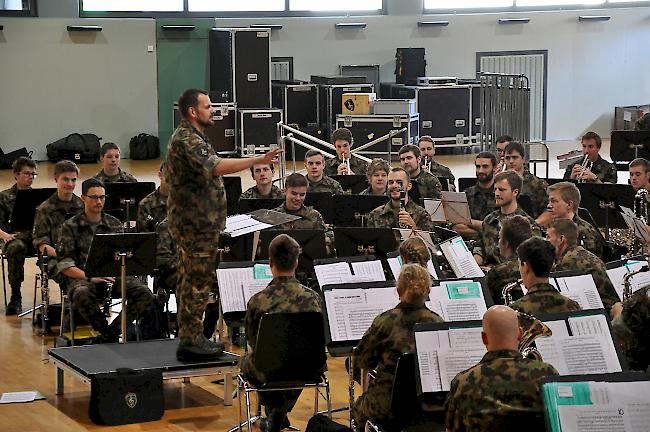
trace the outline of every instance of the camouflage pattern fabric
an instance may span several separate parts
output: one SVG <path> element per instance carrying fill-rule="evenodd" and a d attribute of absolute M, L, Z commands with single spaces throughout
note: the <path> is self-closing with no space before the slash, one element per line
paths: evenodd
<path fill-rule="evenodd" d="M 555 287 L 548 283 L 540 283 L 529 288 L 527 293 L 521 298 L 510 305 L 512 309 L 534 316 L 539 314 L 577 311 L 581 309 L 578 303 L 560 294 Z"/>
<path fill-rule="evenodd" d="M 477 184 L 466 189 L 465 191 L 472 218 L 476 220 L 484 220 L 487 215 L 491 213 L 496 209 L 494 189 L 494 184 L 489 188 L 482 188 Z"/>
<path fill-rule="evenodd" d="M 6 256 L 9 283 L 12 288 L 12 295 L 20 295 L 20 286 L 24 279 L 24 266 L 25 258 L 28 253 L 33 253 L 32 244 L 31 232 L 18 232 L 14 240 L 7 243 L 1 242 L 3 252 Z M 17 189 L 17 185 L 15 184 L 10 188 L 0 192 L 0 228 L 6 232 L 11 233 L 10 226 L 10 222 L 16 198 Z M 14 292 L 17 288 L 18 292 Z"/>
<path fill-rule="evenodd" d="M 167 196 L 162 195 L 159 188 L 158 188 L 140 201 L 137 214 L 137 228 L 139 232 L 155 232 L 158 224 L 167 217 Z"/>
<path fill-rule="evenodd" d="M 309 183 L 309 186 L 307 192 L 310 193 L 326 192 L 335 195 L 343 195 L 344 191 L 342 187 L 339 182 L 331 178 L 324 174 L 322 178 L 318 183 L 313 181 L 307 177 L 306 177 Z"/>
<path fill-rule="evenodd" d="M 118 174 L 112 176 L 108 176 L 102 169 L 93 177 L 103 182 L 104 184 L 109 183 L 123 182 L 128 183 L 134 183 L 138 180 L 131 174 L 118 168 Z"/>
<path fill-rule="evenodd" d="M 617 183 L 617 170 L 615 164 L 607 161 L 599 155 L 597 159 L 592 165 L 591 172 L 596 175 L 601 182 Z M 571 175 L 572 170 L 575 165 L 579 165 L 582 163 L 582 159 L 568 166 L 564 174 L 563 179 L 569 180 Z"/>
<path fill-rule="evenodd" d="M 352 172 L 356 175 L 366 175 L 367 171 L 367 163 L 359 158 L 353 155 L 350 159 L 350 168 Z M 329 158 L 325 161 L 324 168 L 324 174 L 328 176 L 334 175 L 338 175 L 338 166 L 344 162 L 338 156 L 334 158 Z"/>
<path fill-rule="evenodd" d="M 638 119 L 636 120 L 635 125 L 635 130 L 650 130 L 650 113 L 646 113 Z"/>
<path fill-rule="evenodd" d="M 502 296 L 502 291 L 505 286 L 513 282 L 517 281 L 520 277 L 518 258 L 515 253 L 512 257 L 504 259 L 503 262 L 494 266 L 487 272 L 485 281 L 495 304 L 505 304 L 504 299 Z M 518 299 L 524 294 L 518 287 L 511 291 L 513 299 Z"/>
<path fill-rule="evenodd" d="M 175 291 L 178 284 L 178 272 L 179 256 L 168 226 L 166 218 L 156 226 L 157 239 L 156 262 L 157 276 L 155 282 L 156 288 L 163 288 L 169 291 Z"/>
<path fill-rule="evenodd" d="M 451 182 L 451 184 L 455 184 L 455 177 L 452 172 L 449 168 L 439 163 L 434 160 L 431 160 L 431 166 L 430 173 L 437 177 L 443 177 Z"/>
<path fill-rule="evenodd" d="M 363 191 L 358 194 L 360 195 L 375 195 L 372 193 L 372 189 L 373 188 L 369 187 L 363 190 Z M 380 195 L 385 195 L 385 193 Z"/>
<path fill-rule="evenodd" d="M 473 251 L 474 255 L 482 256 L 484 265 L 492 265 L 501 263 L 503 259 L 500 254 L 498 246 L 500 226 L 501 219 L 513 215 L 520 215 L 528 219 L 531 225 L 533 236 L 542 236 L 541 230 L 533 218 L 530 217 L 520 206 L 514 212 L 507 215 L 502 213 L 500 209 L 494 211 L 485 217 L 479 236 L 477 243 Z"/>
<path fill-rule="evenodd" d="M 592 253 L 580 246 L 567 247 L 561 256 L 556 257 L 556 262 L 553 269 L 554 272 L 577 270 L 582 274 L 591 274 L 594 280 L 604 306 L 608 313 L 613 305 L 620 300 L 606 271 L 605 264 L 597 257 Z"/>
<path fill-rule="evenodd" d="M 439 179 L 433 174 L 429 173 L 422 169 L 420 169 L 420 173 L 415 177 L 412 177 L 411 180 L 417 185 L 420 195 L 421 199 L 428 198 L 435 199 L 439 199 L 441 195 L 442 187 Z"/>
<path fill-rule="evenodd" d="M 294 221 L 272 227 L 273 229 L 282 230 L 327 230 L 322 216 L 319 211 L 311 207 L 303 205 L 299 210 L 295 211 L 287 210 L 284 204 L 272 210 L 278 212 L 302 217 Z"/>
<path fill-rule="evenodd" d="M 387 203 L 371 211 L 368 216 L 366 226 L 369 228 L 399 228 L 398 216 L 399 210 L 399 206 L 393 207 L 392 200 Z M 440 240 L 434 232 L 434 225 L 428 212 L 422 207 L 414 203 L 410 198 L 404 208 L 411 216 L 416 225 L 416 229 L 431 232 L 432 240 L 439 244 Z M 401 236 L 398 230 L 393 232 L 399 245 L 401 241 Z"/>
<path fill-rule="evenodd" d="M 543 407 L 539 381 L 542 377 L 558 375 L 554 367 L 544 362 L 522 358 L 521 353 L 517 351 L 501 350 L 487 353 L 477 365 L 459 374 L 453 379 L 445 406 L 446 416 L 445 424 L 447 431 L 454 432 L 460 431 L 469 432 L 498 431 L 508 425 L 508 415 L 543 415 Z"/>
<path fill-rule="evenodd" d="M 588 222 L 581 218 L 575 213 L 573 220 L 576 224 L 578 228 L 578 243 L 584 248 L 595 255 L 602 260 L 604 248 L 604 242 L 602 236 L 595 227 Z"/>
<path fill-rule="evenodd" d="M 547 190 L 548 186 L 546 182 L 531 173 L 528 169 L 524 169 L 522 188 L 520 195 L 529 197 L 531 202 L 531 209 L 532 213 L 530 216 L 537 218 L 546 210 L 548 203 L 548 199 Z"/>
<path fill-rule="evenodd" d="M 264 375 L 254 368 L 255 348 L 261 317 L 266 313 L 323 312 L 323 305 L 319 296 L 316 292 L 300 284 L 295 277 L 283 276 L 272 279 L 265 289 L 251 297 L 248 303 L 245 321 L 245 327 L 247 342 L 250 348 L 249 352 L 241 359 L 241 372 L 248 380 L 259 383 L 266 381 Z M 302 390 L 260 392 L 259 396 L 268 413 L 272 409 L 277 409 L 283 412 L 290 412 L 294 406 Z M 323 372 L 327 366 L 323 365 Z"/>
<path fill-rule="evenodd" d="M 631 369 L 636 370 L 645 371 L 650 365 L 650 343 L 647 336 L 650 332 L 650 287 L 646 287 L 635 292 L 629 300 L 625 302 L 622 313 L 612 321 L 612 327 L 617 336 L 623 343 L 624 351 Z"/>
<path fill-rule="evenodd" d="M 257 188 L 257 186 L 254 186 L 245 191 L 241 194 L 240 199 L 250 199 L 273 198 L 283 198 L 284 196 L 281 189 L 273 184 L 269 195 L 262 195 Z"/>
<path fill-rule="evenodd" d="M 367 420 L 382 420 L 388 418 L 391 413 L 391 397 L 395 372 L 399 357 L 404 353 L 415 352 L 415 342 L 413 328 L 416 323 L 431 322 L 443 322 L 442 318 L 422 305 L 400 302 L 396 307 L 377 316 L 354 351 L 354 365 L 365 370 L 376 370 L 376 379 L 372 380 L 368 388 L 357 400 L 352 408 L 352 414 L 357 430 L 362 430 Z"/>

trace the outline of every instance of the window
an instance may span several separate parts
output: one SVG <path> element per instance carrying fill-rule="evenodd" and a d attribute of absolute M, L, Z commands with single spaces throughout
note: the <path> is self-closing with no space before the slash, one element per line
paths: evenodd
<path fill-rule="evenodd" d="M 383 4 L 382 0 L 301 0 L 290 0 L 289 7 L 291 11 L 371 11 L 380 10 L 383 8 Z"/>
<path fill-rule="evenodd" d="M 504 7 L 513 6 L 513 0 L 425 0 L 424 5 L 425 9 L 450 9 L 473 8 L 481 8 Z"/>
<path fill-rule="evenodd" d="M 579 9 L 594 7 L 606 7 L 610 5 L 613 7 L 628 6 L 627 4 L 632 4 L 635 6 L 646 6 L 650 5 L 650 0 L 424 0 L 424 6 L 425 12 L 429 12 L 472 9 L 478 11 L 484 10 L 487 12 L 493 12 L 495 8 L 506 11 L 527 10 L 534 7 L 538 7 L 542 9 L 563 9 L 567 6 L 572 8 Z M 617 5 L 622 3 L 627 5 Z"/>
<path fill-rule="evenodd" d="M 234 12 L 241 11 L 252 12 L 275 11 L 285 11 L 285 0 L 238 0 L 234 1 L 230 0 L 188 0 L 188 10 L 191 12 Z"/>
<path fill-rule="evenodd" d="M 0 16 L 36 16 L 36 0 L 0 0 Z"/>
<path fill-rule="evenodd" d="M 81 0 L 80 12 L 181 12 L 184 10 L 183 5 L 183 0 Z"/>
<path fill-rule="evenodd" d="M 551 6 L 574 5 L 601 5 L 605 3 L 605 0 L 516 0 L 516 5 L 521 7 L 540 6 Z"/>

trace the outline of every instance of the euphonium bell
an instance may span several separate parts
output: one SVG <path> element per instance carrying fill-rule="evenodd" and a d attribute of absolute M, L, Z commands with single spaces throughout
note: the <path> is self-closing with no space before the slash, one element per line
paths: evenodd
<path fill-rule="evenodd" d="M 532 345 L 537 338 L 544 337 L 548 337 L 552 336 L 552 330 L 545 324 L 533 316 L 522 312 L 518 312 L 519 325 L 524 329 L 523 335 L 518 347 L 522 355 L 522 357 L 534 360 L 543 361 L 542 357 L 537 348 Z"/>

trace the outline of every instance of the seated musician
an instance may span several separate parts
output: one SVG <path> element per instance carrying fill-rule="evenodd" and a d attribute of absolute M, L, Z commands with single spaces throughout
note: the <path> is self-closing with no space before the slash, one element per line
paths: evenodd
<path fill-rule="evenodd" d="M 370 327 L 365 333 L 354 352 L 354 364 L 362 369 L 376 371 L 376 377 L 370 383 L 367 390 L 358 398 L 352 408 L 352 415 L 357 430 L 363 430 L 367 420 L 383 420 L 391 415 L 391 396 L 397 361 L 402 354 L 416 351 L 413 330 L 415 323 L 434 322 L 443 322 L 442 318 L 425 306 L 432 282 L 427 269 L 418 264 L 404 264 L 397 281 L 397 291 L 401 302 L 395 307 L 377 316 Z"/>
<path fill-rule="evenodd" d="M 426 171 L 438 177 L 442 182 L 441 177 L 448 181 L 451 191 L 455 190 L 455 177 L 450 169 L 434 160 L 435 152 L 435 144 L 432 137 L 428 135 L 420 137 L 418 143 L 418 147 L 421 153 L 423 168 Z"/>
<path fill-rule="evenodd" d="M 100 149 L 100 161 L 102 165 L 102 169 L 94 176 L 103 183 L 127 182 L 137 182 L 136 178 L 128 172 L 121 170 L 120 165 L 120 149 L 117 144 L 110 142 L 105 142 Z"/>
<path fill-rule="evenodd" d="M 411 180 L 417 183 L 419 192 L 421 198 L 440 199 L 442 187 L 440 181 L 435 175 L 425 171 L 421 168 L 422 161 L 420 149 L 416 145 L 409 144 L 401 147 L 398 152 L 401 166 L 408 174 Z"/>
<path fill-rule="evenodd" d="M 16 198 L 17 190 L 30 189 L 36 176 L 36 164 L 32 159 L 25 157 L 19 157 L 12 163 L 13 174 L 16 181 L 12 187 L 0 192 L 0 238 L 3 252 L 7 258 L 9 283 L 11 288 L 11 296 L 5 312 L 7 316 L 20 314 L 22 307 L 21 285 L 24 279 L 24 269 L 25 257 L 31 249 L 31 232 L 22 232 L 12 233 L 10 229 L 10 222 Z"/>
<path fill-rule="evenodd" d="M 554 263 L 555 249 L 552 243 L 539 237 L 533 237 L 523 242 L 516 250 L 518 257 L 520 275 L 527 292 L 524 296 L 510 305 L 512 309 L 534 316 L 543 313 L 551 313 L 576 311 L 581 309 L 578 303 L 564 296 L 553 286 L 549 282 L 549 275 Z"/>
<path fill-rule="evenodd" d="M 337 175 L 346 175 L 351 174 L 362 175 L 366 175 L 367 166 L 366 162 L 351 154 L 351 150 L 353 145 L 353 139 L 351 131 L 346 128 L 338 128 L 332 134 L 331 141 L 335 148 L 338 157 L 326 160 L 324 171 L 326 176 Z M 349 160 L 349 167 L 347 161 Z"/>
<path fill-rule="evenodd" d="M 630 183 L 636 193 L 639 189 L 644 189 L 650 192 L 650 163 L 647 159 L 641 158 L 635 158 L 629 165 Z"/>
<path fill-rule="evenodd" d="M 281 189 L 273 184 L 273 177 L 275 173 L 273 164 L 254 164 L 250 169 L 251 173 L 256 185 L 243 192 L 240 197 L 240 199 L 281 198 L 283 196 Z"/>
<path fill-rule="evenodd" d="M 578 241 L 580 245 L 601 259 L 603 258 L 604 241 L 601 234 L 589 223 L 578 216 L 578 210 L 581 200 L 581 195 L 579 190 L 576 185 L 570 182 L 560 182 L 548 187 L 549 202 L 548 207 L 548 211 L 554 220 L 565 219 L 574 221 L 578 228 Z"/>
<path fill-rule="evenodd" d="M 515 416 L 518 423 L 526 423 L 522 416 L 530 417 L 532 430 L 543 430 L 543 407 L 539 381 L 542 377 L 559 375 L 554 367 L 541 361 L 524 358 L 517 348 L 524 333 L 519 325 L 517 312 L 506 306 L 498 305 L 490 308 L 483 317 L 483 329 L 481 336 L 487 352 L 477 365 L 456 375 L 452 382 L 445 406 L 446 412 L 445 426 L 448 432 L 474 431 L 501 431 L 520 430 L 521 424 L 515 430 L 513 423 Z M 541 422 L 541 428 L 536 424 Z"/>
<path fill-rule="evenodd" d="M 548 202 L 548 198 L 546 190 L 548 186 L 546 182 L 533 174 L 524 166 L 525 152 L 523 145 L 521 143 L 512 141 L 505 149 L 505 159 L 508 170 L 514 171 L 522 177 L 522 187 L 519 196 L 529 196 L 531 203 L 531 212 L 530 216 L 536 219 L 545 212 Z"/>
<path fill-rule="evenodd" d="M 429 250 L 423 240 L 418 237 L 411 237 L 401 242 L 399 248 L 399 254 L 402 261 L 402 265 L 409 264 L 418 264 L 425 268 L 429 267 L 427 262 L 431 259 Z"/>
<path fill-rule="evenodd" d="M 580 180 L 585 182 L 604 183 L 617 183 L 617 170 L 615 164 L 607 161 L 601 157 L 599 153 L 602 143 L 601 137 L 596 132 L 588 132 L 581 138 L 582 153 L 588 161 L 582 159 L 568 166 L 563 177 L 566 180 Z"/>
<path fill-rule="evenodd" d="M 518 205 L 517 199 L 522 186 L 522 179 L 520 175 L 513 171 L 506 171 L 495 175 L 494 180 L 496 210 L 486 216 L 482 224 L 477 244 L 473 251 L 474 257 L 479 265 L 488 266 L 501 263 L 502 258 L 499 252 L 498 243 L 500 224 L 505 217 L 512 215 L 519 215 L 528 219 L 532 228 L 533 235 L 541 236 L 541 231 L 533 219 L 524 211 Z"/>
<path fill-rule="evenodd" d="M 119 220 L 102 212 L 106 198 L 104 184 L 95 178 L 89 178 L 82 183 L 82 200 L 84 204 L 84 211 L 69 219 L 62 225 L 60 239 L 56 250 L 58 259 L 57 270 L 68 279 L 66 282 L 73 309 L 89 322 L 94 330 L 100 332 L 100 337 L 96 338 L 96 342 L 117 342 L 120 332 L 120 316 L 109 325 L 99 306 L 100 290 L 106 284 L 115 284 L 116 290 L 120 283 L 113 277 L 88 277 L 82 267 L 86 263 L 94 234 L 117 233 L 123 232 L 123 226 Z M 153 295 L 145 284 L 133 277 L 127 277 L 126 284 L 127 306 L 126 305 L 127 322 L 131 323 L 153 303 Z M 157 329 L 146 328 L 153 323 L 143 322 L 141 326 L 146 334 L 155 333 Z"/>
<path fill-rule="evenodd" d="M 505 155 L 505 149 L 514 139 L 508 135 L 504 135 L 497 137 L 495 145 L 495 153 L 493 153 L 496 157 L 498 164 L 495 165 L 495 174 L 506 170 Z"/>
<path fill-rule="evenodd" d="M 359 194 L 361 195 L 386 195 L 387 185 L 387 178 L 391 168 L 389 162 L 381 158 L 377 158 L 370 163 L 367 170 L 367 178 L 370 186 Z"/>
<path fill-rule="evenodd" d="M 273 239 L 269 246 L 269 263 L 273 278 L 265 289 L 251 297 L 248 303 L 245 320 L 245 329 L 247 342 L 250 350 L 241 360 L 241 372 L 249 380 L 263 383 L 264 379 L 254 367 L 255 347 L 260 320 L 265 313 L 272 313 L 323 312 L 323 306 L 319 295 L 314 291 L 300 284 L 295 277 L 295 271 L 298 265 L 298 257 L 300 253 L 300 247 L 296 241 L 287 235 L 282 234 Z M 258 393 L 261 402 L 265 407 L 267 417 L 266 432 L 276 432 L 289 427 L 287 415 L 293 408 L 302 390 L 288 390 L 263 392 Z"/>
<path fill-rule="evenodd" d="M 165 177 L 163 174 L 165 163 L 163 162 L 160 166 L 159 170 L 157 174 L 160 180 L 160 186 L 154 191 L 141 200 L 138 206 L 137 217 L 137 228 L 139 232 L 155 232 L 158 224 L 167 217 L 167 204 L 168 188 Z"/>
<path fill-rule="evenodd" d="M 340 183 L 324 174 L 324 158 L 323 154 L 315 150 L 308 150 L 305 155 L 305 167 L 307 171 L 307 178 L 309 187 L 307 191 L 311 193 L 318 192 L 326 192 L 337 195 L 342 195 L 344 192 Z"/>
<path fill-rule="evenodd" d="M 519 215 L 513 215 L 502 220 L 499 232 L 499 241 L 498 245 L 500 254 L 504 258 L 503 262 L 494 266 L 487 272 L 485 281 L 495 302 L 501 304 L 505 304 L 502 295 L 502 290 L 506 285 L 516 281 L 520 278 L 519 265 L 518 259 L 516 251 L 520 244 L 533 236 L 530 221 L 526 218 Z M 520 298 L 523 294 L 520 289 L 513 293 L 513 297 Z"/>
<path fill-rule="evenodd" d="M 279 212 L 302 217 L 300 219 L 280 225 L 274 227 L 274 229 L 283 230 L 310 229 L 326 229 L 323 218 L 319 211 L 304 205 L 304 201 L 307 195 L 308 181 L 304 176 L 298 173 L 293 173 L 286 178 L 284 191 L 285 199 L 285 203 L 273 210 Z"/>
<path fill-rule="evenodd" d="M 553 222 L 547 231 L 547 238 L 554 245 L 556 252 L 555 264 L 553 270 L 554 272 L 566 271 L 578 271 L 582 274 L 591 274 L 593 278 L 603 304 L 608 313 L 612 306 L 619 300 L 618 296 L 610 279 L 606 272 L 605 264 L 596 256 L 578 244 L 578 230 L 577 225 L 572 220 L 562 219 Z"/>

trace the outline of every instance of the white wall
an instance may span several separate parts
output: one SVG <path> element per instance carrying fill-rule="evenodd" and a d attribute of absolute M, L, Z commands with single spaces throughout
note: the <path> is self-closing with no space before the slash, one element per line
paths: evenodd
<path fill-rule="evenodd" d="M 35 159 L 45 160 L 45 145 L 72 132 L 94 132 L 106 141 L 114 141 L 122 147 L 124 154 L 128 156 L 128 144 L 130 137 L 140 132 L 157 133 L 157 95 L 156 54 L 147 52 L 147 45 L 155 46 L 155 21 L 150 19 L 112 20 L 92 20 L 41 18 L 1 18 L 4 29 L 0 34 L 0 146 L 5 152 L 21 147 L 33 150 Z M 75 24 L 97 24 L 103 26 L 103 32 L 68 33 L 65 26 Z"/>

